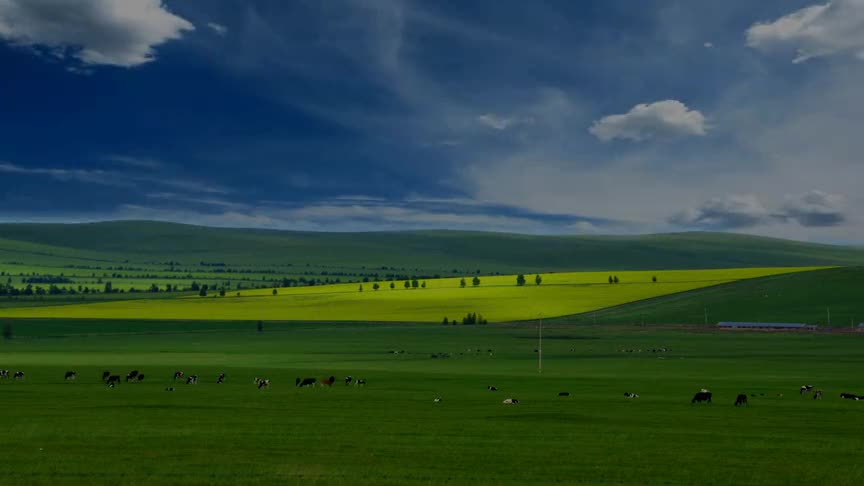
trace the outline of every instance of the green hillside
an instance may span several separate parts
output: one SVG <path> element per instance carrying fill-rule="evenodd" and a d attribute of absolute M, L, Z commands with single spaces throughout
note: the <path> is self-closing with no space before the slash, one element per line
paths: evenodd
<path fill-rule="evenodd" d="M 364 233 L 325 233 L 213 228 L 155 222 L 126 221 L 86 224 L 0 224 L 0 262 L 13 261 L 28 264 L 92 261 L 132 262 L 142 264 L 162 263 L 171 260 L 187 265 L 203 262 L 219 262 L 234 265 L 282 266 L 384 267 L 440 273 L 453 272 L 509 273 L 528 271 L 628 270 L 851 265 L 864 264 L 864 249 L 815 244 L 733 234 L 711 233 L 688 233 L 636 236 L 543 236 L 452 231 L 374 232 Z"/>
<path fill-rule="evenodd" d="M 789 322 L 827 325 L 830 308 L 831 325 L 836 328 L 846 328 L 864 321 L 864 268 L 836 268 L 809 272 L 793 273 L 746 280 L 664 296 L 597 311 L 558 318 L 558 322 L 592 323 L 704 324 L 706 309 L 710 325 L 722 321 L 773 322 Z"/>

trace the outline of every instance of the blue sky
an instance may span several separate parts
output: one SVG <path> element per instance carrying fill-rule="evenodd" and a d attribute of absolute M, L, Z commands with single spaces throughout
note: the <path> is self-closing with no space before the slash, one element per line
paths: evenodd
<path fill-rule="evenodd" d="M 153 219 L 212 225 L 334 231 L 439 228 L 573 234 L 622 234 L 700 229 L 734 231 L 827 242 L 864 242 L 858 181 L 862 180 L 864 101 L 864 0 L 804 1 L 694 0 L 502 1 L 309 0 L 0 0 L 0 221 L 88 221 L 112 219 Z"/>

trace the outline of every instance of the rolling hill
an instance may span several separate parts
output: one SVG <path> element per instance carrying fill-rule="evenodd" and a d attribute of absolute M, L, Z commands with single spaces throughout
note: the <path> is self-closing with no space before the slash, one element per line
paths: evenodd
<path fill-rule="evenodd" d="M 544 236 L 456 231 L 430 231 L 333 233 L 217 228 L 144 221 L 121 221 L 84 224 L 0 224 L 0 263 L 12 262 L 31 265 L 58 265 L 94 262 L 128 262 L 140 264 L 161 264 L 168 261 L 178 261 L 186 265 L 202 262 L 217 262 L 231 265 L 341 267 L 395 268 L 441 274 L 541 272 L 560 271 L 684 269 L 801 266 L 847 266 L 864 264 L 864 249 L 733 234 L 703 232 L 634 236 Z"/>

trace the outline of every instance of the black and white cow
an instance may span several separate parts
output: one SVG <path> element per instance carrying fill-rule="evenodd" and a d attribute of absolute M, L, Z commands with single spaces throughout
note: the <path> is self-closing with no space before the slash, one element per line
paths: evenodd
<path fill-rule="evenodd" d="M 132 370 L 131 372 L 126 375 L 125 381 L 128 382 L 135 379 L 138 376 L 139 372 L 138 370 Z"/>
<path fill-rule="evenodd" d="M 109 371 L 103 371 L 102 377 L 102 381 L 104 382 L 108 379 L 111 374 L 111 372 Z"/>
<path fill-rule="evenodd" d="M 316 384 L 317 380 L 316 378 L 297 378 L 295 381 L 295 385 L 298 387 L 302 387 L 313 386 Z"/>
<path fill-rule="evenodd" d="M 858 401 L 864 399 L 864 397 L 855 394 L 847 393 L 841 393 L 840 396 L 843 399 L 847 399 L 854 400 Z"/>
<path fill-rule="evenodd" d="M 498 391 L 497 387 L 493 386 L 487 386 L 487 389 L 490 391 Z"/>
<path fill-rule="evenodd" d="M 270 380 L 268 379 L 263 379 L 258 382 L 258 389 L 265 389 L 263 388 L 269 389 L 270 385 Z"/>
<path fill-rule="evenodd" d="M 187 377 L 186 384 L 189 385 L 196 385 L 198 382 L 198 376 L 196 375 L 189 375 L 191 376 Z"/>
<path fill-rule="evenodd" d="M 802 396 L 809 392 L 813 389 L 813 385 L 802 385 L 799 392 Z"/>
<path fill-rule="evenodd" d="M 816 390 L 815 391 L 813 397 L 814 400 L 818 400 L 822 399 L 823 395 L 823 391 L 824 390 L 818 389 Z"/>
<path fill-rule="evenodd" d="M 107 378 L 106 383 L 107 385 L 112 388 L 121 383 L 121 379 L 119 375 L 111 375 Z"/>
<path fill-rule="evenodd" d="M 16 371 L 14 374 L 14 379 L 19 380 L 23 380 L 25 377 L 25 373 L 22 371 Z"/>
<path fill-rule="evenodd" d="M 696 393 L 692 399 L 691 404 L 706 402 L 706 403 L 710 404 L 712 399 L 712 393 L 708 391 L 701 391 Z"/>
<path fill-rule="evenodd" d="M 136 381 L 139 382 L 143 381 L 145 377 L 145 375 L 143 374 L 138 374 L 136 378 Z"/>
<path fill-rule="evenodd" d="M 518 399 L 510 398 L 509 398 L 502 401 L 503 404 L 512 405 L 518 404 L 519 403 Z"/>
<path fill-rule="evenodd" d="M 624 396 L 627 398 L 639 398 L 639 395 L 635 393 L 631 392 L 624 392 Z"/>
<path fill-rule="evenodd" d="M 351 376 L 346 376 L 344 380 L 344 382 L 346 386 L 351 384 L 353 381 L 353 377 Z"/>
<path fill-rule="evenodd" d="M 367 382 L 366 381 L 365 379 L 359 378 L 358 378 L 355 383 L 355 385 L 361 386 L 365 386 Z"/>
<path fill-rule="evenodd" d="M 746 394 L 738 394 L 735 401 L 734 406 L 748 406 L 748 399 Z"/>
<path fill-rule="evenodd" d="M 71 380 L 73 381 L 77 379 L 77 373 L 74 371 L 66 371 L 64 379 L 68 381 Z"/>
<path fill-rule="evenodd" d="M 217 379 L 217 384 L 220 384 L 224 383 L 225 379 L 225 373 L 223 372 L 222 374 L 221 372 Z"/>
<path fill-rule="evenodd" d="M 0 370 L 0 379 L 8 379 L 9 377 L 9 370 Z"/>
<path fill-rule="evenodd" d="M 182 379 L 184 376 L 184 372 L 180 371 L 175 371 L 173 378 L 174 381 Z"/>

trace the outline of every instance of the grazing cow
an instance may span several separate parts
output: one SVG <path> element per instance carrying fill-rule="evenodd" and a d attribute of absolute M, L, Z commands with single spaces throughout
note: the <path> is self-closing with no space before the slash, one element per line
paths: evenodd
<path fill-rule="evenodd" d="M 189 375 L 191 376 L 187 377 L 186 384 L 189 385 L 193 385 L 197 384 L 198 380 L 198 376 L 196 375 Z"/>
<path fill-rule="evenodd" d="M 217 379 L 217 384 L 221 384 L 224 383 L 225 377 L 225 373 L 223 372 L 222 374 L 221 372 Z"/>
<path fill-rule="evenodd" d="M 346 386 L 351 384 L 353 381 L 353 377 L 351 376 L 346 376 L 344 380 L 344 382 Z"/>
<path fill-rule="evenodd" d="M 139 374 L 138 376 L 137 374 L 136 381 L 139 382 L 140 382 L 144 380 L 145 376 L 144 374 Z"/>
<path fill-rule="evenodd" d="M 624 396 L 627 398 L 639 398 L 639 395 L 635 393 L 631 392 L 624 392 Z"/>
<path fill-rule="evenodd" d="M 269 389 L 270 385 L 270 380 L 268 379 L 261 379 L 258 384 L 258 388 L 259 390 L 265 388 Z"/>
<path fill-rule="evenodd" d="M 509 398 L 502 401 L 503 404 L 511 405 L 520 403 L 519 402 L 518 399 Z"/>
<path fill-rule="evenodd" d="M 738 394 L 738 395 L 734 404 L 734 406 L 748 406 L 748 399 L 746 394 Z"/>
<path fill-rule="evenodd" d="M 301 387 L 314 386 L 317 381 L 315 378 L 298 378 L 295 380 L 295 384 L 297 387 Z"/>
<path fill-rule="evenodd" d="M 77 376 L 76 372 L 74 371 L 67 371 L 65 374 L 65 375 L 64 379 L 68 381 L 69 380 L 76 380 Z"/>
<path fill-rule="evenodd" d="M 322 378 L 318 381 L 323 385 L 328 386 L 328 387 L 333 385 L 333 383 L 335 383 L 335 376 L 331 376 L 326 378 Z"/>
<path fill-rule="evenodd" d="M 560 397 L 569 397 L 570 395 L 570 393 L 568 392 L 559 392 L 558 395 Z"/>
<path fill-rule="evenodd" d="M 184 372 L 180 371 L 175 371 L 173 378 L 174 381 L 181 379 L 184 377 Z"/>
<path fill-rule="evenodd" d="M 102 381 L 105 382 L 111 374 L 111 372 L 109 371 L 103 371 L 102 377 Z"/>
<path fill-rule="evenodd" d="M 802 395 L 802 396 L 809 392 L 813 389 L 813 386 L 811 385 L 802 385 L 800 388 L 800 395 Z"/>
<path fill-rule="evenodd" d="M 691 404 L 705 402 L 710 404 L 712 399 L 712 393 L 705 391 L 701 391 L 696 393 L 691 401 Z"/>
<path fill-rule="evenodd" d="M 19 380 L 23 380 L 25 377 L 25 375 L 23 371 L 18 371 L 14 373 L 14 379 Z"/>
<path fill-rule="evenodd" d="M 130 382 L 129 381 L 134 379 L 138 376 L 139 372 L 138 370 L 134 370 L 127 374 L 125 380 L 126 382 Z"/>
<path fill-rule="evenodd" d="M 363 386 L 366 385 L 366 381 L 367 380 L 358 378 L 355 383 L 355 385 Z"/>
<path fill-rule="evenodd" d="M 493 386 L 487 386 L 487 389 L 490 391 L 498 391 L 497 387 Z"/>
<path fill-rule="evenodd" d="M 863 397 L 854 394 L 848 393 L 841 393 L 840 396 L 843 399 L 847 399 L 854 400 L 859 401 L 857 400 L 862 400 Z"/>
<path fill-rule="evenodd" d="M 9 370 L 0 370 L 0 379 L 8 379 L 9 377 Z"/>
<path fill-rule="evenodd" d="M 120 383 L 121 379 L 119 375 L 110 375 L 106 381 L 107 385 L 113 388 L 116 385 Z"/>
<path fill-rule="evenodd" d="M 817 389 L 814 393 L 813 398 L 814 400 L 818 400 L 822 399 L 823 394 L 823 390 L 819 389 Z"/>

